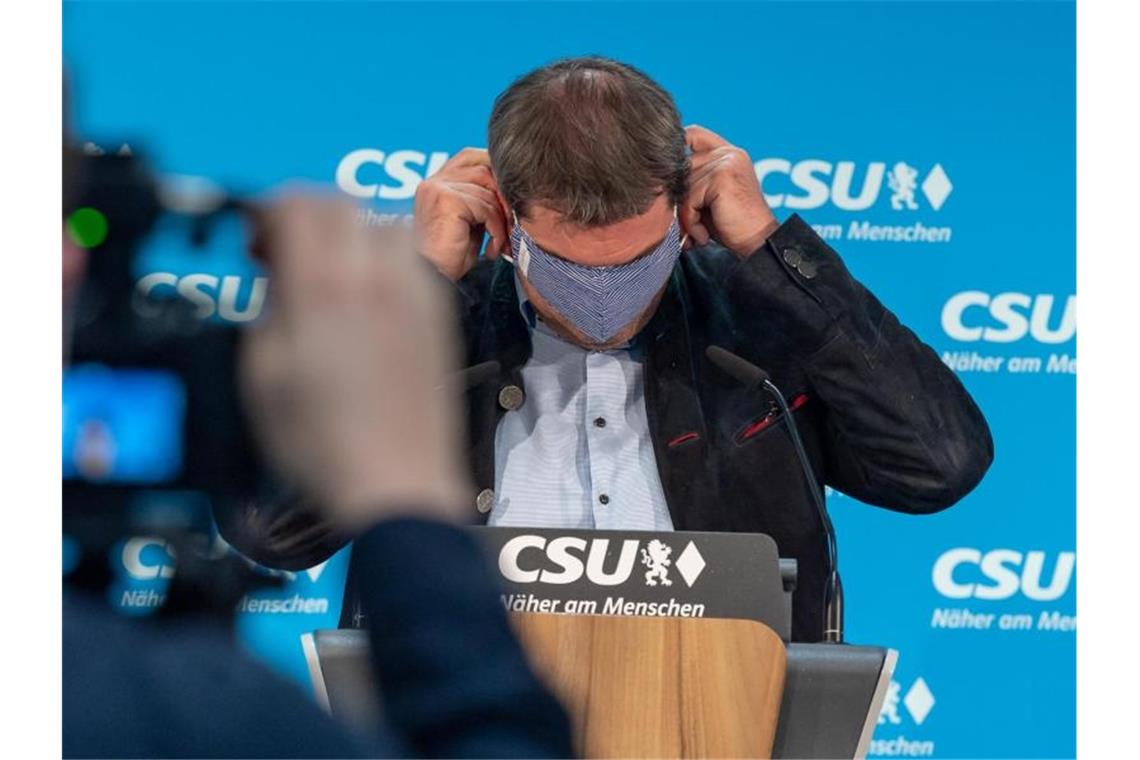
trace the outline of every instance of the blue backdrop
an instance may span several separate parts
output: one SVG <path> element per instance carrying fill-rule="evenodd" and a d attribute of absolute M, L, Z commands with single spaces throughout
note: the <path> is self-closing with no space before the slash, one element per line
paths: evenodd
<path fill-rule="evenodd" d="M 997 461 L 980 488 L 948 512 L 918 519 L 874 509 L 834 492 L 828 500 L 840 533 L 850 640 L 897 647 L 901 660 L 870 753 L 878 756 L 1055 757 L 1075 755 L 1075 11 L 1072 2 L 562 3 L 67 2 L 63 51 L 75 85 L 77 128 L 104 148 L 145 147 L 164 171 L 210 176 L 237 189 L 258 191 L 290 178 L 305 177 L 367 200 L 371 224 L 402 220 L 418 180 L 463 146 L 482 146 L 492 97 L 516 76 L 557 56 L 599 52 L 640 66 L 673 92 L 687 122 L 702 123 L 749 151 L 779 217 L 798 211 L 835 245 L 855 274 L 958 371 L 992 423 Z M 245 643 L 273 666 L 307 684 L 300 634 L 336 624 L 347 557 L 344 552 L 325 565 L 291 577 L 283 590 L 245 600 L 240 620 Z M 265 281 L 241 259 L 232 236 L 196 254 L 158 236 L 138 272 L 143 287 L 172 288 L 198 303 L 203 316 L 240 321 L 258 315 Z M 124 584 L 115 600 L 126 608 L 146 608 L 160 591 L 167 557 L 162 546 L 142 539 L 121 547 Z"/>

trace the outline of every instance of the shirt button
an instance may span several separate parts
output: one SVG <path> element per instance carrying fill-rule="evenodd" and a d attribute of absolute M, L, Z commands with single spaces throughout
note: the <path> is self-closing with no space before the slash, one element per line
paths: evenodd
<path fill-rule="evenodd" d="M 606 505 L 609 503 L 610 499 L 608 495 L 603 493 L 599 497 L 599 502 L 604 505 Z"/>
<path fill-rule="evenodd" d="M 604 428 L 607 424 L 604 417 L 597 417 L 594 421 L 594 425 L 599 428 Z"/>
<path fill-rule="evenodd" d="M 490 488 L 481 490 L 476 498 L 476 508 L 479 513 L 485 514 L 491 511 L 494 501 L 494 491 Z"/>
<path fill-rule="evenodd" d="M 814 278 L 817 272 L 817 265 L 812 261 L 805 259 L 799 263 L 797 268 L 799 272 L 804 278 L 809 279 Z"/>

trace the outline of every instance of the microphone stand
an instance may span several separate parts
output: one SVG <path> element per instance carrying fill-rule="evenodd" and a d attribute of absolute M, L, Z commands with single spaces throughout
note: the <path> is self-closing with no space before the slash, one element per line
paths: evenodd
<path fill-rule="evenodd" d="M 706 356 L 719 368 L 748 387 L 761 386 L 774 398 L 782 413 L 808 488 L 824 529 L 830 571 L 825 588 L 824 642 L 842 644 L 844 635 L 844 609 L 842 585 L 838 571 L 838 557 L 835 530 L 827 511 L 823 495 L 816 479 L 790 408 L 784 396 L 767 372 L 737 355 L 718 346 L 711 346 L 706 349 Z"/>

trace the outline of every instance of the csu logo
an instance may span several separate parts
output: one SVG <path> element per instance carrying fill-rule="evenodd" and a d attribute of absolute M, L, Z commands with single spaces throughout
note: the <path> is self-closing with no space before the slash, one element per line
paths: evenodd
<path fill-rule="evenodd" d="M 125 542 L 121 550 L 121 559 L 124 570 L 134 580 L 152 580 L 160 578 L 168 579 L 174 576 L 173 551 L 164 540 L 154 537 L 132 537 Z"/>
<path fill-rule="evenodd" d="M 933 567 L 932 579 L 935 589 L 945 597 L 956 599 L 1002 600 L 1011 598 L 1019 593 L 1033 601 L 1052 601 L 1060 598 L 1069 590 L 1075 569 L 1075 553 L 1070 551 L 1059 552 L 1052 559 L 1052 572 L 1050 577 L 1045 577 L 1046 551 L 1021 552 L 1013 549 L 995 549 L 984 553 L 976 548 L 961 547 L 948 550 L 937 559 Z"/>
<path fill-rule="evenodd" d="M 430 153 L 413 150 L 398 150 L 387 153 L 374 148 L 364 148 L 351 151 L 342 158 L 336 169 L 335 182 L 341 190 L 354 197 L 366 199 L 403 200 L 412 198 L 419 183 L 439 170 L 449 157 L 446 152 L 434 151 Z"/>
<path fill-rule="evenodd" d="M 939 210 L 953 190 L 953 185 L 941 164 L 935 164 L 920 180 L 921 170 L 900 160 L 889 167 L 886 162 L 871 162 L 862 168 L 852 161 L 831 162 L 818 159 L 808 159 L 794 163 L 784 158 L 766 158 L 755 162 L 755 170 L 762 187 L 769 181 L 764 196 L 771 207 L 801 210 L 821 208 L 829 202 L 843 211 L 860 211 L 873 207 L 880 199 L 885 183 L 890 192 L 890 206 L 894 211 L 918 210 L 917 193 L 921 192 L 932 209 Z"/>
<path fill-rule="evenodd" d="M 550 539 L 536 535 L 519 535 L 508 540 L 501 548 L 498 560 L 499 571 L 506 580 L 522 584 L 537 583 L 561 585 L 573 583 L 585 577 L 589 582 L 602 586 L 614 586 L 627 582 L 633 573 L 641 542 L 635 539 L 623 539 L 616 563 L 611 567 L 606 566 L 610 542 L 608 538 L 591 539 L 569 536 Z M 670 564 L 678 571 L 688 586 L 692 586 L 704 569 L 706 562 L 691 540 L 674 563 L 670 559 L 673 549 L 660 540 L 652 539 L 641 551 L 641 561 L 649 570 L 644 574 L 646 586 L 673 585 L 669 575 Z"/>
<path fill-rule="evenodd" d="M 1029 336 L 1040 343 L 1049 344 L 1065 343 L 1076 335 L 1076 295 L 1069 295 L 1063 298 L 1048 294 L 1031 295 L 1017 292 L 1004 292 L 992 295 L 983 291 L 972 290 L 958 293 L 948 299 L 942 310 L 941 319 L 943 329 L 949 337 L 962 342 L 977 342 L 1012 343 Z"/>
<path fill-rule="evenodd" d="M 254 320 L 260 315 L 264 304 L 268 282 L 267 277 L 243 277 L 236 275 L 219 276 L 206 273 L 193 273 L 180 276 L 170 272 L 152 272 L 141 277 L 136 284 L 138 294 L 144 297 L 153 296 L 177 295 L 187 300 L 195 306 L 195 316 L 205 319 L 216 315 L 223 320 L 238 323 Z M 140 299 L 136 307 L 145 317 L 148 312 L 144 301 Z"/>

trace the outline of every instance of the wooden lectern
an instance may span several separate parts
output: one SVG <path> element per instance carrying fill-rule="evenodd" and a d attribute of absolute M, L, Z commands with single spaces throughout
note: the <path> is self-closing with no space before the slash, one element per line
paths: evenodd
<path fill-rule="evenodd" d="M 808 759 L 865 757 L 894 668 L 896 653 L 880 647 L 790 642 L 795 568 L 780 560 L 775 542 L 766 535 L 734 533 L 584 531 L 479 527 L 470 529 L 498 570 L 503 589 L 502 600 L 537 673 L 563 701 L 575 725 L 577 752 L 584 757 L 764 757 Z M 319 630 L 303 640 L 317 697 L 333 714 L 366 730 L 379 719 L 381 708 L 369 665 L 366 630 Z M 658 562 L 645 549 L 656 546 Z"/>
<path fill-rule="evenodd" d="M 583 757 L 771 757 L 783 692 L 785 672 L 785 646 L 778 635 L 762 623 L 744 620 L 514 613 L 511 619 L 537 673 L 562 700 L 573 720 L 577 753 Z"/>

